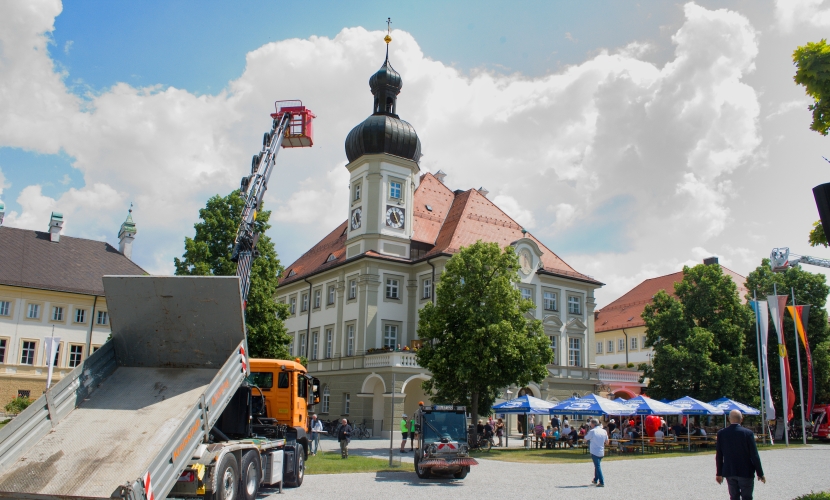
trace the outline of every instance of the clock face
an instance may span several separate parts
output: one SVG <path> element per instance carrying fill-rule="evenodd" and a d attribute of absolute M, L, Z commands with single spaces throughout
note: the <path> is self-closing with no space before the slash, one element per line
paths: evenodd
<path fill-rule="evenodd" d="M 351 218 L 351 229 L 354 230 L 358 229 L 361 225 L 362 219 L 362 210 L 360 206 L 352 211 Z"/>
<path fill-rule="evenodd" d="M 393 228 L 400 229 L 404 227 L 404 210 L 398 207 L 394 206 L 388 206 L 386 213 L 386 224 Z"/>

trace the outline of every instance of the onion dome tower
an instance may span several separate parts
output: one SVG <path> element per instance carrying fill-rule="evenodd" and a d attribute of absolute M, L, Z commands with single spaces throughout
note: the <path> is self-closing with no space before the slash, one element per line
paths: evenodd
<path fill-rule="evenodd" d="M 365 154 L 378 154 L 385 153 L 418 162 L 421 155 L 420 141 L 413 126 L 397 116 L 397 97 L 402 87 L 401 75 L 390 65 L 387 42 L 386 58 L 382 66 L 369 80 L 370 89 L 374 97 L 373 114 L 351 130 L 346 139 L 345 149 L 348 160 L 352 162 Z"/>

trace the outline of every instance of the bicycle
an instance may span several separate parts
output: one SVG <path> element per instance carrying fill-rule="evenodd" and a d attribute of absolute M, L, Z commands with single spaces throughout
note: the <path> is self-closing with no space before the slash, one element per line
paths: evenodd
<path fill-rule="evenodd" d="M 356 424 L 354 431 L 354 436 L 360 439 L 367 439 L 371 437 L 371 433 L 366 427 L 365 421 L 360 424 Z"/>
<path fill-rule="evenodd" d="M 468 441 L 469 446 L 471 450 L 479 450 L 487 452 L 491 450 L 493 444 L 492 442 L 492 438 L 484 435 L 478 436 L 474 434 L 471 434 Z"/>

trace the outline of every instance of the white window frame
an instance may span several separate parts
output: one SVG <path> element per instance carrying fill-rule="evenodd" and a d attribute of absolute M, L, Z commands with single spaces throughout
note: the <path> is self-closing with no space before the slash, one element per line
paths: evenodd
<path fill-rule="evenodd" d="M 545 310 L 550 311 L 558 311 L 558 293 L 551 291 L 543 291 L 543 306 Z"/>
<path fill-rule="evenodd" d="M 343 415 L 349 415 L 350 411 L 350 393 L 344 393 L 344 400 L 343 411 L 344 409 Z"/>
<path fill-rule="evenodd" d="M 22 340 L 20 344 L 21 348 L 20 359 L 20 363 L 18 364 L 29 366 L 34 366 L 37 354 L 38 342 L 34 340 Z M 31 346 L 27 348 L 27 344 L 31 344 Z M 28 360 L 30 362 L 25 362 L 24 360 Z"/>
<path fill-rule="evenodd" d="M 384 347 L 396 348 L 397 344 L 399 330 L 399 326 L 395 324 L 384 324 L 384 336 L 383 343 Z"/>
<path fill-rule="evenodd" d="M 290 342 L 288 346 L 289 355 L 293 357 L 294 355 L 295 357 L 294 348 L 295 343 L 294 338 L 292 333 L 291 337 L 292 337 Z"/>
<path fill-rule="evenodd" d="M 582 367 L 582 350 L 581 339 L 577 337 L 568 337 L 568 365 L 574 367 Z"/>
<path fill-rule="evenodd" d="M 76 309 L 75 310 L 74 320 L 73 322 L 77 324 L 85 324 L 86 322 L 86 310 L 84 309 L 78 308 Z"/>
<path fill-rule="evenodd" d="M 73 368 L 79 365 L 83 362 L 83 352 L 84 346 L 81 344 L 69 344 L 68 367 Z M 78 361 L 73 364 L 76 359 Z M 78 352 L 73 352 L 74 349 Z"/>
<path fill-rule="evenodd" d="M 325 386 L 322 393 L 321 404 L 321 413 L 325 414 L 329 413 L 330 405 L 330 390 L 328 386 Z"/>
<path fill-rule="evenodd" d="M 553 353 L 554 364 L 558 364 L 556 355 L 558 338 L 557 336 L 551 336 L 549 337 L 550 341 L 550 347 Z"/>
<path fill-rule="evenodd" d="M 3 316 L 7 317 L 11 315 L 11 303 L 10 301 L 0 300 L 0 316 Z"/>
<path fill-rule="evenodd" d="M 520 289 L 521 295 L 523 300 L 531 300 L 532 302 L 532 292 L 530 288 L 522 287 L 520 287 Z"/>
<path fill-rule="evenodd" d="M 355 324 L 347 325 L 347 344 L 346 348 L 347 352 L 347 356 L 350 357 L 355 355 Z"/>
<path fill-rule="evenodd" d="M 579 297 L 572 295 L 568 297 L 568 310 L 569 314 L 573 314 L 577 315 L 581 314 L 581 301 Z"/>
<path fill-rule="evenodd" d="M 310 359 L 313 360 L 318 360 L 319 344 L 319 331 L 312 332 L 311 350 L 311 354 Z"/>
<path fill-rule="evenodd" d="M 61 306 L 53 306 L 52 309 L 52 321 L 58 322 L 62 322 L 63 320 L 63 316 L 64 308 Z"/>
<path fill-rule="evenodd" d="M 403 187 L 403 183 L 399 181 L 394 180 L 390 180 L 389 187 L 390 185 L 389 192 L 389 197 L 398 200 L 402 199 Z M 397 196 L 396 194 L 397 191 Z"/>
<path fill-rule="evenodd" d="M 360 182 L 353 184 L 353 201 L 357 201 L 360 200 L 361 196 L 361 184 Z"/>
<path fill-rule="evenodd" d="M 431 278 L 425 278 L 423 282 L 422 297 L 422 299 L 430 299 L 432 295 L 432 285 Z"/>
<path fill-rule="evenodd" d="M 99 325 L 104 326 L 108 325 L 108 312 L 106 311 L 97 311 L 96 320 L 96 324 Z"/>
<path fill-rule="evenodd" d="M 292 315 L 296 314 L 296 310 L 297 298 L 292 296 L 289 300 L 289 311 L 291 315 Z"/>
<path fill-rule="evenodd" d="M 612 354 L 614 351 L 614 341 L 612 340 L 608 340 L 607 343 L 607 354 Z"/>
<path fill-rule="evenodd" d="M 300 349 L 299 356 L 306 356 L 307 354 L 307 334 L 305 333 L 301 333 L 300 336 L 300 343 L 299 347 Z"/>
<path fill-rule="evenodd" d="M 356 281 L 357 280 L 353 279 L 349 281 L 349 300 L 356 299 L 357 291 Z"/>
<path fill-rule="evenodd" d="M 306 312 L 308 311 L 309 303 L 309 294 L 305 293 L 302 294 L 301 312 Z"/>
<path fill-rule="evenodd" d="M 318 309 L 321 307 L 322 299 L 321 300 L 322 294 L 322 289 L 318 289 L 314 291 L 314 309 Z"/>
<path fill-rule="evenodd" d="M 596 354 L 600 355 L 603 354 L 603 341 L 602 343 L 601 341 L 596 343 Z"/>
<path fill-rule="evenodd" d="M 641 344 L 640 349 L 644 349 L 648 348 L 646 346 L 647 337 L 646 336 L 642 336 L 641 339 Z"/>
<path fill-rule="evenodd" d="M 630 350 L 638 350 L 638 337 L 634 336 L 633 335 L 630 339 Z"/>
<path fill-rule="evenodd" d="M 385 295 L 387 299 L 398 300 L 399 298 L 399 280 L 394 278 L 386 278 L 386 293 Z"/>
<path fill-rule="evenodd" d="M 0 338 L 0 364 L 5 364 L 8 351 L 10 344 L 10 338 Z"/>
<path fill-rule="evenodd" d="M 624 338 L 620 338 L 619 340 L 618 338 L 618 347 L 617 352 L 625 352 L 626 348 L 626 343 Z"/>
<path fill-rule="evenodd" d="M 336 296 L 335 291 L 335 286 L 331 284 L 328 288 L 328 298 L 327 305 L 334 305 Z"/>
<path fill-rule="evenodd" d="M 26 319 L 40 319 L 40 304 L 29 303 L 27 309 Z"/>
<path fill-rule="evenodd" d="M 331 359 L 333 354 L 333 343 L 334 339 L 333 334 L 333 328 L 326 328 L 326 348 L 325 359 Z"/>

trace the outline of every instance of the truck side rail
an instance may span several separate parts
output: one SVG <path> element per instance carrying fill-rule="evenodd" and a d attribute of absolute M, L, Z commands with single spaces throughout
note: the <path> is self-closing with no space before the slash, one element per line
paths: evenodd
<path fill-rule="evenodd" d="M 179 477 L 191 460 L 198 446 L 207 440 L 208 434 L 237 390 L 249 373 L 247 350 L 247 341 L 243 340 L 231 355 L 213 379 L 201 397 L 199 403 L 193 406 L 165 446 L 151 463 L 144 478 L 140 478 L 142 484 L 149 480 L 153 495 L 157 498 L 164 498 L 172 489 Z M 133 493 L 125 486 L 122 495 L 127 496 Z M 146 497 L 151 498 L 148 492 L 144 483 Z M 138 480 L 131 487 L 138 488 Z"/>
<path fill-rule="evenodd" d="M 116 368 L 115 353 L 111 342 L 107 342 L 67 375 L 53 386 L 3 428 L 0 432 L 0 473 L 16 461 L 24 451 L 32 447 L 66 416 L 87 398 Z"/>

